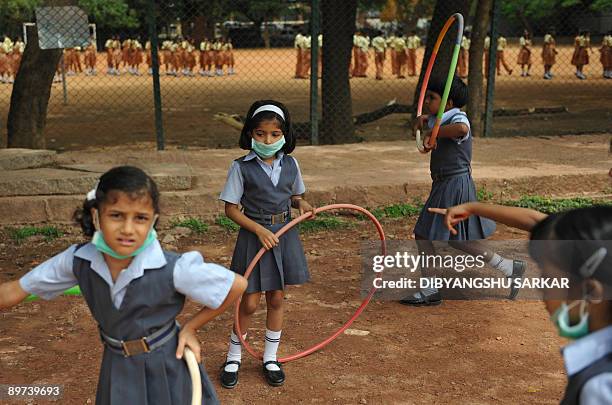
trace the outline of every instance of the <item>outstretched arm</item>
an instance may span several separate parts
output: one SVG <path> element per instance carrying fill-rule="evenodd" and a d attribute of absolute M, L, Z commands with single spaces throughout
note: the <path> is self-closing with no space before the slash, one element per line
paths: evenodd
<path fill-rule="evenodd" d="M 6 283 L 0 284 L 0 309 L 7 309 L 16 305 L 28 297 L 29 294 L 22 288 L 18 280 L 14 280 Z"/>
<path fill-rule="evenodd" d="M 482 216 L 515 228 L 530 231 L 538 223 L 548 216 L 544 213 L 531 209 L 515 207 L 509 207 L 500 205 L 475 202 L 470 202 L 446 209 L 436 208 L 429 208 L 429 211 L 443 215 L 445 215 L 445 224 L 452 234 L 458 233 L 453 226 L 473 215 Z"/>

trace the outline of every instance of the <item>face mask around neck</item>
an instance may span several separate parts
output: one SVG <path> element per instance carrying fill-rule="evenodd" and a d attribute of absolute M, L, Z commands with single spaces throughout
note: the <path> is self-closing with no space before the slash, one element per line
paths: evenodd
<path fill-rule="evenodd" d="M 152 244 L 157 238 L 157 234 L 154 228 L 158 215 L 155 215 L 152 223 L 145 240 L 142 245 L 129 255 L 121 255 L 114 251 L 106 242 L 100 229 L 98 212 L 97 209 L 94 218 L 94 223 L 96 230 L 91 241 L 97 250 L 110 256 L 116 259 L 120 259 L 121 260 L 136 256 Z"/>

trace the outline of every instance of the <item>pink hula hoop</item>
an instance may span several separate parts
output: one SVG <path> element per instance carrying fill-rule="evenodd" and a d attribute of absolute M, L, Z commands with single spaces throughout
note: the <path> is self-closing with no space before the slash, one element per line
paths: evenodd
<path fill-rule="evenodd" d="M 283 363 L 298 359 L 309 355 L 322 348 L 331 342 L 346 330 L 357 318 L 363 311 L 376 291 L 376 287 L 372 287 L 369 292 L 355 312 L 344 325 L 330 336 L 321 342 L 307 349 L 292 355 L 278 359 L 279 362 Z M 357 211 L 366 215 L 375 225 L 382 243 L 382 255 L 386 254 L 386 246 L 383 228 L 379 222 L 370 212 L 363 208 L 352 204 L 333 204 L 322 207 L 316 209 L 316 213 L 337 209 L 347 209 Z M 235 310 L 235 325 L 240 341 L 249 354 L 258 359 L 263 359 L 262 354 L 257 352 L 244 340 L 239 321 L 239 310 L 242 296 L 236 301 Z M 294 226 L 312 215 L 310 213 L 306 213 L 294 219 L 279 230 L 275 235 L 279 238 L 287 231 Z M 262 247 L 249 265 L 243 277 L 248 279 L 255 266 L 263 255 L 266 250 Z"/>

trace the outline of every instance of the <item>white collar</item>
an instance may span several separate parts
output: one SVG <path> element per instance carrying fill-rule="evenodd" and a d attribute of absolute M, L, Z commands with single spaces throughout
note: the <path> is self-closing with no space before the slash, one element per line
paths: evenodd
<path fill-rule="evenodd" d="M 111 275 L 102 253 L 96 249 L 92 243 L 88 243 L 76 251 L 74 255 L 91 263 L 91 268 L 97 273 L 111 286 L 116 289 L 120 289 L 134 279 L 141 277 L 146 269 L 157 269 L 165 266 L 167 262 L 159 241 L 155 240 L 152 244 L 133 258 L 126 271 L 130 275 L 127 277 L 121 277 L 117 278 L 117 284 L 113 283 Z"/>
<path fill-rule="evenodd" d="M 562 349 L 562 353 L 568 377 L 574 375 L 610 353 L 612 353 L 612 326 L 607 327 L 592 333 L 569 344 Z"/>

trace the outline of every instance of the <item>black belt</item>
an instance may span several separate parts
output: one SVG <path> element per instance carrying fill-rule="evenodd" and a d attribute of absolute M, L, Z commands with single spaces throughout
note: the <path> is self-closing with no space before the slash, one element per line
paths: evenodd
<path fill-rule="evenodd" d="M 99 332 L 103 342 L 111 349 L 116 352 L 120 353 L 127 357 L 143 353 L 147 353 L 161 346 L 171 339 L 179 331 L 179 326 L 175 319 L 148 336 L 128 341 L 121 340 L 113 338 L 105 334 L 100 328 Z"/>
<path fill-rule="evenodd" d="M 245 211 L 244 214 L 249 218 L 260 224 L 265 225 L 271 225 L 284 223 L 291 219 L 291 212 L 287 211 L 277 214 L 264 214 L 248 212 Z"/>
<path fill-rule="evenodd" d="M 451 170 L 447 171 L 443 171 L 435 173 L 431 173 L 431 177 L 434 182 L 441 181 L 450 178 L 455 177 L 466 174 L 470 174 L 471 172 L 471 168 L 462 168 L 460 169 Z"/>

